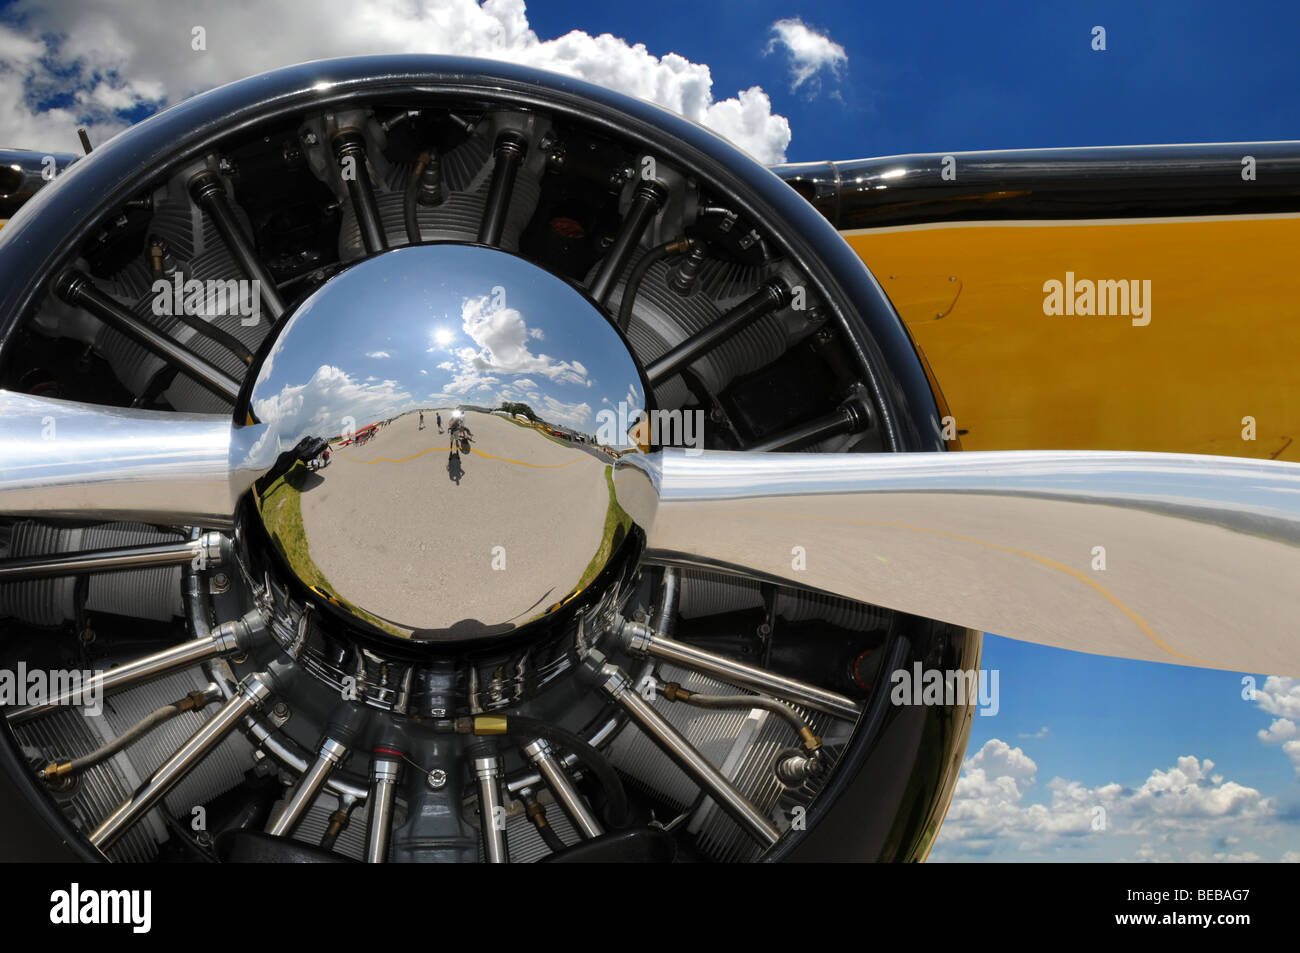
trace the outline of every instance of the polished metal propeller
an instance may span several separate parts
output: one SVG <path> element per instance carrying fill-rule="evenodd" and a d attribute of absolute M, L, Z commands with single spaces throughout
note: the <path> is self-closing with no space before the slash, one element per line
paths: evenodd
<path fill-rule="evenodd" d="M 649 558 L 726 567 L 1012 638 L 1089 653 L 1240 671 L 1300 675 L 1300 464 L 1154 452 L 1008 452 L 845 455 L 711 453 L 696 457 L 673 452 L 663 458 L 660 497 L 649 543 Z"/>
<path fill-rule="evenodd" d="M 263 526 L 298 578 L 368 625 L 410 639 L 485 638 L 535 622 L 588 585 L 612 555 L 610 534 L 629 521 L 645 531 L 648 561 L 711 566 L 818 590 L 1005 636 L 1084 652 L 1233 670 L 1300 676 L 1300 464 L 1193 455 L 1107 452 L 860 454 L 740 453 L 649 447 L 626 419 L 651 412 L 644 378 L 618 331 L 583 292 L 516 256 L 477 245 L 425 245 L 377 255 L 329 280 L 278 329 L 234 418 L 114 409 L 0 392 L 0 514 L 123 519 L 216 527 L 233 525 L 239 501 L 250 492 Z M 475 393 L 505 390 L 533 408 L 542 423 L 475 408 Z M 591 437 L 561 426 L 622 403 L 620 426 Z M 466 407 L 473 440 L 437 432 L 436 414 Z M 322 470 L 305 466 L 326 445 L 340 462 Z"/>

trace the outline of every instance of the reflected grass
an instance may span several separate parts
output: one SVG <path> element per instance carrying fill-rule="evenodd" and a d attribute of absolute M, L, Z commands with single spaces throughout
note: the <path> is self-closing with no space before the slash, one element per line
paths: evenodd
<path fill-rule="evenodd" d="M 411 632 L 399 628 L 354 605 L 337 592 L 311 557 L 302 516 L 301 503 L 302 489 L 310 473 L 303 462 L 297 461 L 290 470 L 270 484 L 261 497 L 261 511 L 263 522 L 273 543 L 304 584 L 381 630 L 398 637 L 407 638 Z"/>
<path fill-rule="evenodd" d="M 621 545 L 631 528 L 633 520 L 617 501 L 612 475 L 613 467 L 605 466 L 605 478 L 609 495 L 609 502 L 600 544 L 595 554 L 583 573 L 576 592 L 582 592 L 606 565 Z"/>

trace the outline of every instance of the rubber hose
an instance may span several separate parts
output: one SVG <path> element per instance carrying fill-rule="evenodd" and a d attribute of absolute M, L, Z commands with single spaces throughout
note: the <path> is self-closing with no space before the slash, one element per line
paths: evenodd
<path fill-rule="evenodd" d="M 675 251 L 680 251 L 684 240 L 680 237 L 651 248 L 637 263 L 624 286 L 620 302 L 617 325 L 620 330 L 626 331 L 630 323 L 634 303 L 643 279 L 653 265 Z"/>

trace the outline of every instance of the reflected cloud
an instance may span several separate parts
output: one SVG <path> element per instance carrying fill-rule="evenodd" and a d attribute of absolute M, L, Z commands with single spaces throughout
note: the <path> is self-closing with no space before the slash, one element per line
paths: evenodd
<path fill-rule="evenodd" d="M 417 408 L 413 395 L 392 380 L 357 382 L 343 370 L 333 365 L 320 366 L 306 383 L 299 385 L 285 384 L 277 394 L 253 400 L 254 412 L 260 420 L 278 422 L 281 436 L 279 450 L 287 449 L 284 435 L 314 435 L 334 439 L 350 428 L 354 429 Z"/>
<path fill-rule="evenodd" d="M 585 402 L 573 404 L 565 403 L 547 395 L 541 398 L 541 410 L 545 418 L 577 428 L 587 428 L 592 424 L 593 414 L 591 406 Z"/>
<path fill-rule="evenodd" d="M 464 348 L 456 352 L 463 364 L 479 371 L 494 371 L 510 374 L 539 374 L 553 381 L 586 385 L 588 369 L 579 361 L 557 361 L 545 354 L 533 355 L 528 348 L 529 339 L 540 340 L 543 336 L 539 328 L 530 329 L 519 309 L 505 306 L 501 300 L 504 296 L 484 295 L 463 301 L 461 311 L 464 332 L 478 345 L 478 350 Z"/>

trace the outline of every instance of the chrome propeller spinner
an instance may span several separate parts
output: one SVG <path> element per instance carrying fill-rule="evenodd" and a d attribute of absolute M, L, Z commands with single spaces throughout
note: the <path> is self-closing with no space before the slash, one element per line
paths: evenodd
<path fill-rule="evenodd" d="M 524 259 L 493 248 L 458 243 L 400 248 L 364 261 L 334 277 L 309 297 L 279 331 L 257 371 L 235 439 L 258 478 L 253 490 L 257 513 L 268 537 L 297 579 L 348 616 L 395 636 L 418 641 L 468 641 L 500 635 L 543 618 L 576 597 L 597 576 L 628 536 L 631 520 L 615 501 L 610 476 L 616 454 L 634 450 L 627 435 L 598 425 L 597 415 L 612 408 L 626 419 L 644 410 L 646 389 L 636 363 L 614 327 L 582 292 Z"/>
<path fill-rule="evenodd" d="M 1300 674 L 1294 634 L 1300 592 L 1300 464 L 1176 454 L 1051 452 L 838 455 L 702 452 L 641 446 L 627 424 L 648 408 L 645 378 L 615 326 L 585 294 L 515 255 L 478 245 L 436 244 L 394 250 L 361 262 L 322 285 L 278 330 L 244 389 L 234 423 L 223 417 L 117 410 L 0 392 L 9 439 L 0 444 L 0 512 L 14 515 L 104 517 L 214 526 L 230 525 L 246 492 L 270 541 L 296 579 L 354 622 L 412 641 L 475 641 L 514 632 L 555 612 L 591 584 L 627 537 L 644 534 L 647 561 L 721 566 L 1002 635 L 1081 651 L 1218 668 Z M 466 428 L 450 433 L 451 413 L 463 411 Z"/>

